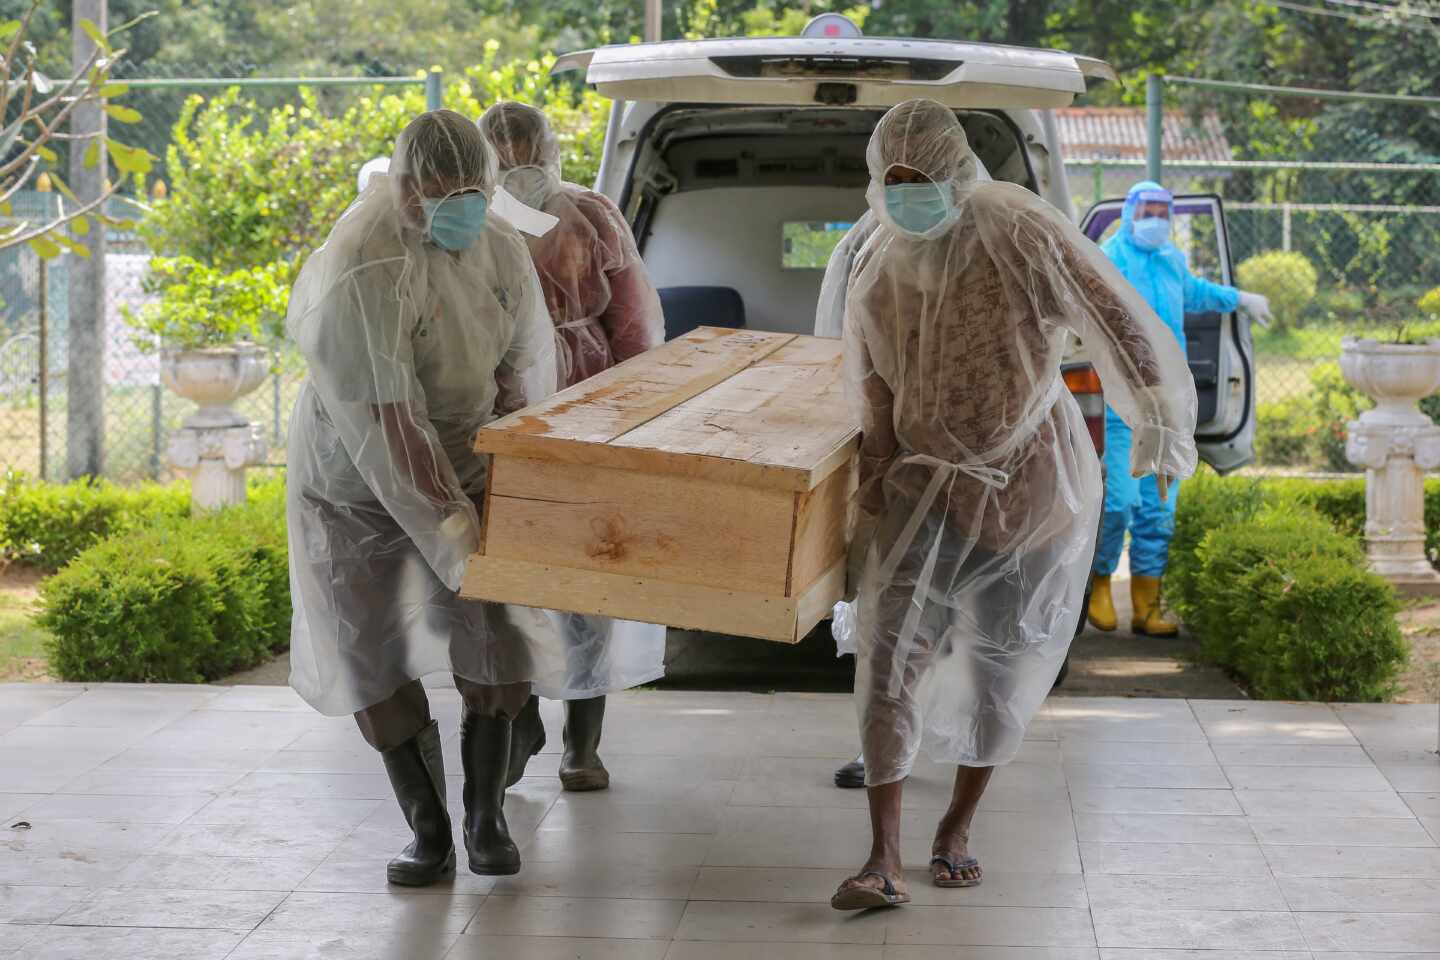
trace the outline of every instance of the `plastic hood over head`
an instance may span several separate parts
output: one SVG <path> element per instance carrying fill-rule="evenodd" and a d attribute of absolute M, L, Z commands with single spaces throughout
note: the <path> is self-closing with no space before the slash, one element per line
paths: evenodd
<path fill-rule="evenodd" d="M 871 181 L 866 194 L 870 209 L 880 221 L 911 239 L 933 239 L 946 234 L 953 223 L 960 203 L 974 188 L 978 180 L 979 165 L 954 111 L 934 100 L 910 100 L 891 109 L 876 126 L 867 149 L 867 165 Z M 895 167 L 904 167 L 921 174 L 944 191 L 949 213 L 927 230 L 917 233 L 896 221 L 887 201 L 886 175 Z"/>
<path fill-rule="evenodd" d="M 488 108 L 478 121 L 479 129 L 493 147 L 497 158 L 502 183 L 508 192 L 527 205 L 540 209 L 561 184 L 560 144 L 544 113 L 535 107 L 515 101 L 500 101 Z"/>

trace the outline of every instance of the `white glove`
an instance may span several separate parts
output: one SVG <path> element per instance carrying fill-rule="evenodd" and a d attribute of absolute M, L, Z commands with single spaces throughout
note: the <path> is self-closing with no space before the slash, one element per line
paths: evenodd
<path fill-rule="evenodd" d="M 1272 319 L 1272 314 L 1268 299 L 1263 295 L 1239 290 L 1239 307 L 1247 313 L 1252 319 L 1263 327 L 1268 328 Z"/>

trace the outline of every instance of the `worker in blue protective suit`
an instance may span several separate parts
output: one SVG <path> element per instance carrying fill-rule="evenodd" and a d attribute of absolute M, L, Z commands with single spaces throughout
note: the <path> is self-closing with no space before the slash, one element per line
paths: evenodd
<path fill-rule="evenodd" d="M 1133 610 L 1132 629 L 1138 634 L 1162 637 L 1175 636 L 1179 626 L 1164 615 L 1159 601 L 1173 531 L 1178 481 L 1172 482 L 1167 496 L 1153 475 L 1137 479 L 1131 474 L 1131 428 L 1107 405 L 1105 448 L 1106 483 L 1101 535 L 1093 569 L 1093 581 L 1088 616 L 1093 627 L 1110 632 L 1118 626 L 1110 584 L 1129 530 L 1131 538 L 1130 561 Z M 1135 183 L 1125 199 L 1120 230 L 1102 245 L 1105 253 L 1166 324 L 1185 349 L 1184 317 L 1187 312 L 1234 312 L 1238 307 L 1262 323 L 1270 318 L 1267 298 L 1204 280 L 1191 273 L 1184 255 L 1171 241 L 1173 195 L 1154 181 Z"/>

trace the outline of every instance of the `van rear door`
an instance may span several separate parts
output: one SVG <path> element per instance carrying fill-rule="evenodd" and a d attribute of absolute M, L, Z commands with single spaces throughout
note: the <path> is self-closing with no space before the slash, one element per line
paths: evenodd
<path fill-rule="evenodd" d="M 1187 313 L 1184 320 L 1189 366 L 1195 381 L 1199 404 L 1196 438 L 1201 457 L 1223 475 L 1253 461 L 1255 428 L 1253 348 L 1249 320 L 1243 313 Z M 1221 199 L 1214 194 L 1174 196 L 1172 240 L 1183 250 L 1194 274 L 1228 285 L 1234 284 L 1227 229 Z M 1099 244 L 1117 229 L 1124 202 L 1122 198 L 1098 202 L 1081 221 L 1081 230 Z"/>
<path fill-rule="evenodd" d="M 608 46 L 561 56 L 551 72 L 585 70 L 586 80 L 603 95 L 618 100 L 692 103 L 888 107 L 915 97 L 929 97 L 954 108 L 1037 109 L 1066 106 L 1091 83 L 1116 79 L 1113 69 L 1101 61 L 1060 51 L 962 42 L 879 38 L 847 39 L 797 37 L 678 41 Z"/>

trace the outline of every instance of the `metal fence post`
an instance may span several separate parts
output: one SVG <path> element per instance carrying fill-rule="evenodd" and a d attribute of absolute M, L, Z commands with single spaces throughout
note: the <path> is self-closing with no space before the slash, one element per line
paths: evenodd
<path fill-rule="evenodd" d="M 1159 74 L 1151 74 L 1147 77 L 1146 90 L 1147 130 L 1147 178 L 1157 183 L 1162 183 L 1163 101 L 1163 81 Z"/>
<path fill-rule="evenodd" d="M 70 256 L 69 262 L 67 450 L 67 474 L 72 478 L 100 475 L 103 465 L 105 414 L 105 281 L 106 227 L 97 221 L 86 235 L 75 239 L 89 250 L 89 257 Z M 101 101 L 91 100 L 77 104 L 70 118 L 70 134 L 75 137 L 70 148 L 70 185 L 82 205 L 104 195 L 107 166 L 102 148 L 100 161 L 90 168 L 85 167 L 86 144 L 106 135 L 106 118 Z M 107 0 L 74 0 L 72 9 L 74 70 L 84 68 L 96 46 L 79 24 L 88 18 L 103 32 L 107 30 Z"/>
<path fill-rule="evenodd" d="M 432 67 L 426 75 L 425 84 L 426 110 L 431 111 L 442 109 L 443 104 L 443 88 L 442 83 L 443 75 L 440 67 Z"/>
<path fill-rule="evenodd" d="M 1285 251 L 1291 251 L 1292 247 L 1292 207 L 1290 202 L 1285 202 L 1282 205 L 1282 249 Z"/>

